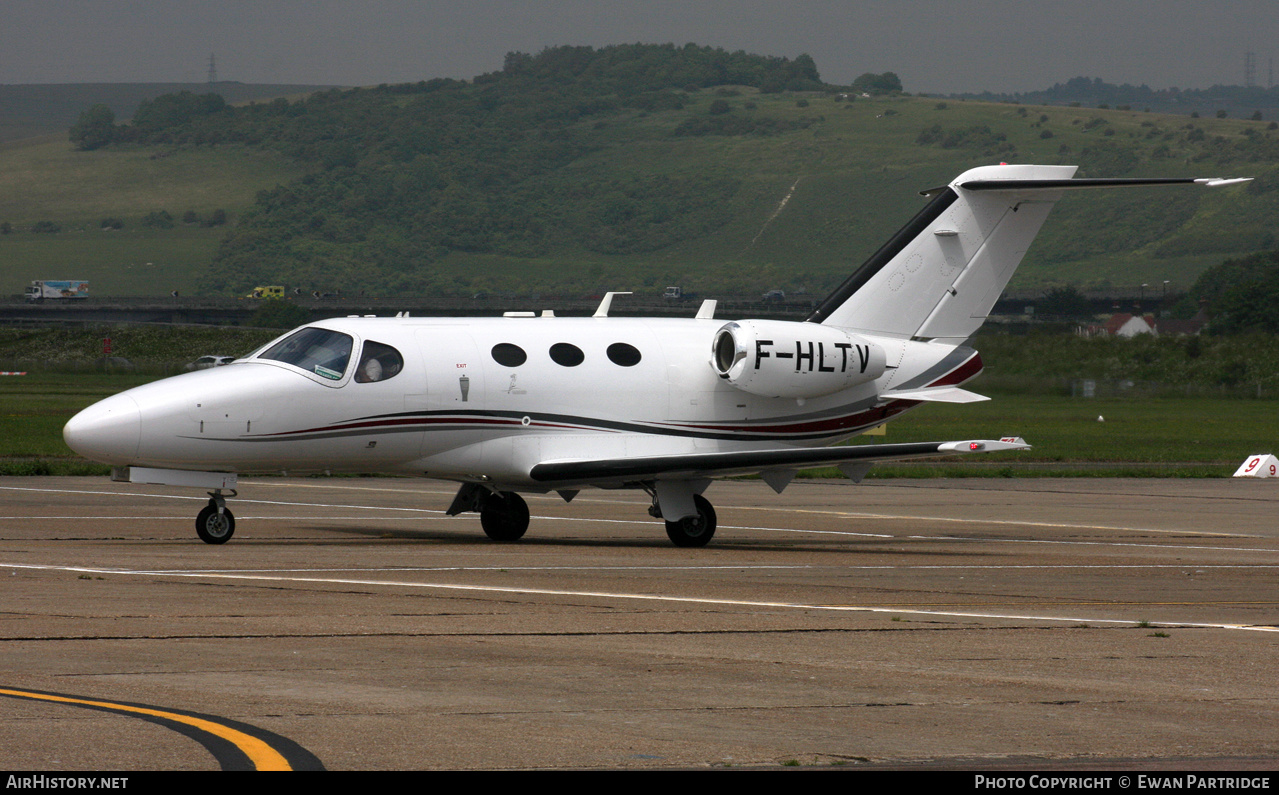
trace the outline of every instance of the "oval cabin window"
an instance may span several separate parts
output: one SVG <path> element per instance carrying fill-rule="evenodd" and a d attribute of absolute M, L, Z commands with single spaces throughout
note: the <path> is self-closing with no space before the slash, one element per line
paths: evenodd
<path fill-rule="evenodd" d="M 618 342 L 610 345 L 607 349 L 607 357 L 615 364 L 624 367 L 630 367 L 638 364 L 641 360 L 641 354 L 639 350 L 630 344 Z"/>
<path fill-rule="evenodd" d="M 556 363 L 566 367 L 573 367 L 581 364 L 584 360 L 584 353 L 577 346 L 567 343 L 556 343 L 550 347 L 550 357 Z"/>
<path fill-rule="evenodd" d="M 509 343 L 499 343 L 492 348 L 491 353 L 492 357 L 497 363 L 507 367 L 517 367 L 525 363 L 527 359 L 527 355 L 523 349 L 516 345 Z"/>

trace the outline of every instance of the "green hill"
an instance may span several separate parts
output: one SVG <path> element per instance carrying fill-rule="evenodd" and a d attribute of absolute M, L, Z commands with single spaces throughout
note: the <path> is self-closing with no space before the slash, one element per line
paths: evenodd
<path fill-rule="evenodd" d="M 53 133 L 64 134 L 86 108 L 99 103 L 106 105 L 118 119 L 131 119 L 139 104 L 162 95 L 184 91 L 201 92 L 214 91 L 231 104 L 284 96 L 300 96 L 333 87 L 286 84 L 253 84 L 225 81 L 212 84 L 204 83 L 107 83 L 0 85 L 0 142 L 36 137 Z"/>
<path fill-rule="evenodd" d="M 1237 118 L 1275 119 L 1279 111 L 1279 87 L 1263 88 L 1259 86 L 1214 85 L 1206 89 L 1153 89 L 1148 86 L 1118 85 L 1107 83 L 1100 79 L 1079 76 L 1040 91 L 1009 94 L 971 93 L 957 94 L 953 98 L 991 102 L 1015 102 L 1028 105 L 1078 105 L 1126 110 L 1130 108 L 1189 116 L 1212 116 L 1223 114 Z"/>
<path fill-rule="evenodd" d="M 765 58 L 704 48 L 630 46 L 611 48 L 554 48 L 536 56 L 511 55 L 504 70 L 468 82 L 447 80 L 318 94 L 306 99 L 229 108 L 175 95 L 140 107 L 131 126 L 116 129 L 118 143 L 87 153 L 60 141 L 0 149 L 0 222 L 12 225 L 0 244 L 15 293 L 27 278 L 90 278 L 97 293 L 166 292 L 180 282 L 213 293 L 239 292 L 263 283 L 371 294 L 594 293 L 607 288 L 657 291 L 671 283 L 706 294 L 759 292 L 775 288 L 818 295 L 839 282 L 923 205 L 918 190 L 945 183 L 967 167 L 1000 162 L 1078 163 L 1081 176 L 1257 176 L 1248 187 L 1213 191 L 1117 191 L 1067 197 L 1060 203 L 1011 288 L 1034 291 L 1054 285 L 1135 290 L 1142 282 L 1186 289 L 1201 271 L 1225 257 L 1274 247 L 1273 220 L 1279 210 L 1279 136 L 1268 123 L 1123 111 L 932 100 L 891 92 L 865 97 L 860 88 L 893 86 L 885 74 L 856 87 L 823 86 L 810 59 Z M 202 219 L 219 208 L 233 221 L 225 227 L 142 227 L 146 214 L 164 209 L 176 219 L 189 209 Z M 99 232 L 100 215 L 124 218 L 124 230 Z M 164 245 L 182 250 L 164 270 L 155 264 Z M 61 232 L 30 232 L 43 219 L 63 226 Z"/>
<path fill-rule="evenodd" d="M 276 154 L 239 147 L 166 149 L 132 146 L 92 152 L 75 151 L 64 135 L 0 144 L 0 225 L 0 233 L 0 260 L 4 263 L 0 294 L 19 294 L 31 279 L 89 279 L 93 295 L 166 295 L 174 288 L 188 294 L 196 291 L 197 279 L 204 275 L 229 227 L 182 223 L 181 218 L 189 210 L 206 219 L 221 208 L 233 222 L 251 207 L 256 193 L 302 176 L 304 169 Z M 165 210 L 175 219 L 170 229 L 145 225 L 146 215 Z M 56 226 L 60 232 L 33 232 L 42 221 Z M 116 219 L 124 225 L 120 229 L 102 228 L 105 219 Z"/>

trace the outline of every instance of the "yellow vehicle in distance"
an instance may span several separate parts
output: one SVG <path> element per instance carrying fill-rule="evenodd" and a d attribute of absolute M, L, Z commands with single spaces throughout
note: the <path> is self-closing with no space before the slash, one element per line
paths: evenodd
<path fill-rule="evenodd" d="M 285 287 L 276 285 L 278 286 L 260 286 L 255 288 L 245 297 L 251 299 L 285 299 Z"/>

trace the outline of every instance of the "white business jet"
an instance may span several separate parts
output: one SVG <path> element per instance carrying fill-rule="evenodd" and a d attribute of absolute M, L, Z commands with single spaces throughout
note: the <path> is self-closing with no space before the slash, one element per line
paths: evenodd
<path fill-rule="evenodd" d="M 214 545 L 231 539 L 235 521 L 225 499 L 236 495 L 236 474 L 309 471 L 405 473 L 461 483 L 447 514 L 477 511 L 485 534 L 497 541 L 517 541 L 529 526 L 529 510 L 519 492 L 558 493 L 568 502 L 585 487 L 642 489 L 652 497 L 651 515 L 664 519 L 668 536 L 679 547 L 703 547 L 716 531 L 716 514 L 702 494 L 715 477 L 755 473 L 780 493 L 801 467 L 834 466 L 859 481 L 874 461 L 1027 448 L 1021 438 L 833 446 L 929 401 L 961 403 L 987 399 L 961 388 L 982 371 L 981 357 L 964 343 L 983 323 L 1053 206 L 1066 189 L 1141 185 L 1229 184 L 1243 179 L 1073 179 L 1073 166 L 1002 165 L 970 169 L 947 186 L 924 192 L 932 200 L 802 322 L 716 319 L 714 301 L 706 301 L 693 319 L 609 318 L 611 293 L 592 317 L 412 318 L 355 317 L 326 320 L 299 328 L 225 367 L 180 375 L 114 395 L 78 413 L 63 429 L 68 446 L 89 459 L 111 464 L 115 480 L 212 489 L 196 522 L 198 537 Z"/>

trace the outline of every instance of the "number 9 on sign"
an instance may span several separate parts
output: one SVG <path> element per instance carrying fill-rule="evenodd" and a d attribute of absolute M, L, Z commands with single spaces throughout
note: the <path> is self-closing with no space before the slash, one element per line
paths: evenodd
<path fill-rule="evenodd" d="M 1232 476 L 1236 477 L 1273 478 L 1279 475 L 1279 461 L 1273 454 L 1261 454 L 1251 456 L 1243 462 Z"/>

